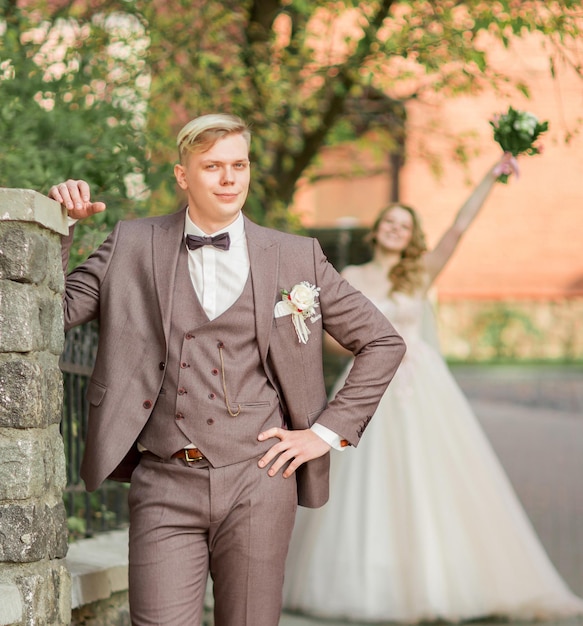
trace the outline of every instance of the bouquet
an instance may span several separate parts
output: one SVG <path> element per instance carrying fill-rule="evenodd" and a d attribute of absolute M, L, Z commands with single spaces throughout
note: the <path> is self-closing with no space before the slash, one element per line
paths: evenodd
<path fill-rule="evenodd" d="M 541 134 L 548 130 L 548 121 L 540 122 L 534 114 L 523 111 L 518 111 L 509 106 L 508 113 L 495 115 L 489 123 L 493 127 L 494 138 L 506 153 L 510 153 L 514 158 L 521 154 L 535 155 L 541 153 L 541 145 L 535 143 Z M 508 178 L 508 172 L 503 172 L 497 179 L 506 184 Z"/>

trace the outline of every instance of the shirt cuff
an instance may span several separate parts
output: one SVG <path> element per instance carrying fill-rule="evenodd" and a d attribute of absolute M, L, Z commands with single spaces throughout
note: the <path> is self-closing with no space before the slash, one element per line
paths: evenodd
<path fill-rule="evenodd" d="M 320 424 L 316 423 L 311 426 L 311 430 L 321 438 L 333 448 L 339 451 L 343 451 L 346 446 L 345 440 L 341 439 L 341 437 L 333 431 L 326 427 Z"/>
<path fill-rule="evenodd" d="M 78 218 L 73 218 L 69 216 L 67 216 L 67 224 L 69 228 L 78 222 Z"/>

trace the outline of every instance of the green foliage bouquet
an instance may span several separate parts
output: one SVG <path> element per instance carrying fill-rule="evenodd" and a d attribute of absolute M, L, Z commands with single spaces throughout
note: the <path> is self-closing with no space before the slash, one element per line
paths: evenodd
<path fill-rule="evenodd" d="M 536 116 L 529 112 L 516 110 L 510 106 L 507 113 L 494 115 L 493 119 L 489 122 L 493 129 L 494 138 L 502 148 L 505 153 L 510 153 L 514 158 L 521 154 L 535 155 L 541 153 L 541 145 L 535 143 L 541 134 L 548 130 L 548 121 L 540 122 Z M 505 184 L 508 179 L 508 172 L 502 172 L 498 179 Z M 514 164 L 514 171 L 518 170 Z"/>

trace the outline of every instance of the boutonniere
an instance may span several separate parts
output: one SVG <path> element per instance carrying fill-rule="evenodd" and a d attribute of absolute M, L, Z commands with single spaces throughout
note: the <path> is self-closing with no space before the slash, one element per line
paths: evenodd
<path fill-rule="evenodd" d="M 294 327 L 300 343 L 307 343 L 310 332 L 304 320 L 309 319 L 313 323 L 322 316 L 316 314 L 316 310 L 319 306 L 317 299 L 320 288 L 310 284 L 306 281 L 302 281 L 294 286 L 291 290 L 281 289 L 282 300 L 276 304 L 275 312 L 276 317 L 278 317 L 291 314 Z"/>

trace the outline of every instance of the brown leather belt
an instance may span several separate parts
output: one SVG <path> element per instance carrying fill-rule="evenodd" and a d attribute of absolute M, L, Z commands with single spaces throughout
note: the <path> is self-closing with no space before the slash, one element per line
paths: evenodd
<path fill-rule="evenodd" d="M 197 448 L 189 448 L 185 449 L 182 449 L 177 452 L 173 454 L 171 458 L 181 459 L 191 463 L 197 462 L 205 459 L 205 458 L 201 451 Z M 158 461 L 162 461 L 162 459 L 148 450 L 143 450 L 142 454 L 151 458 Z"/>
<path fill-rule="evenodd" d="M 195 462 L 206 459 L 205 458 L 201 451 L 197 448 L 184 448 L 173 454 L 172 458 L 182 459 L 188 462 Z"/>

